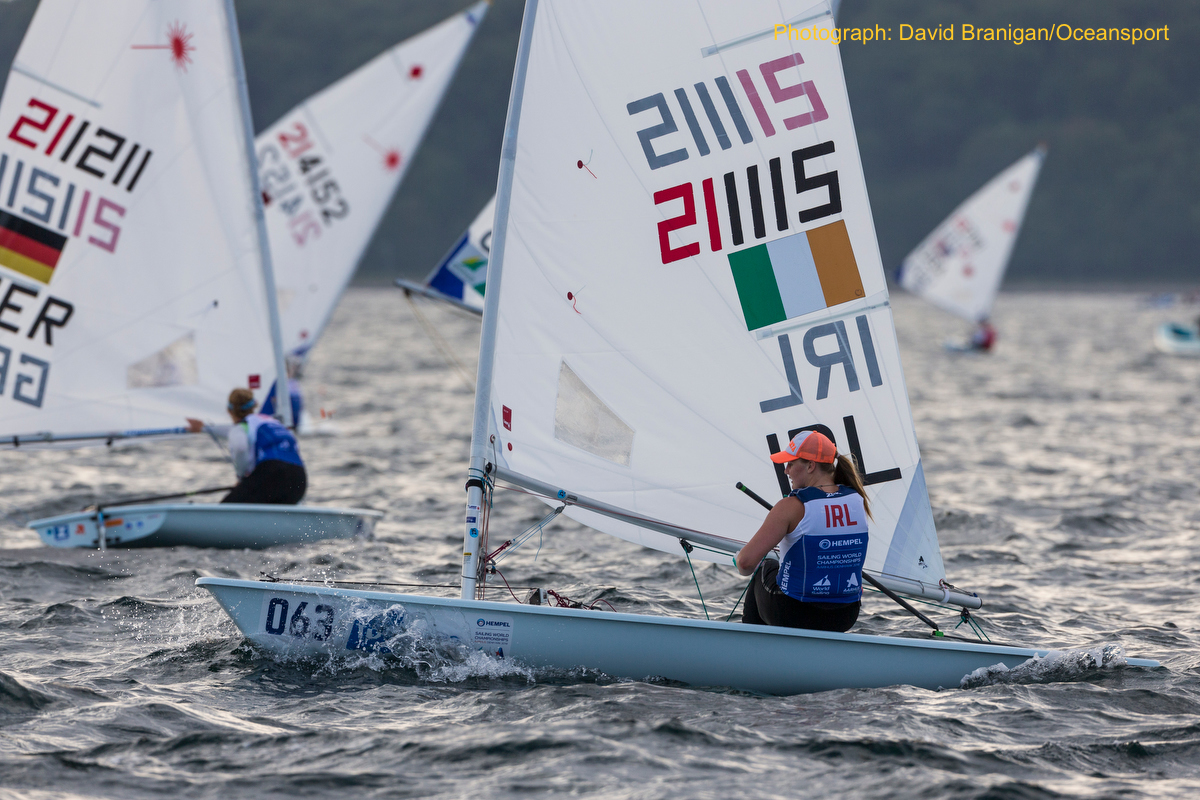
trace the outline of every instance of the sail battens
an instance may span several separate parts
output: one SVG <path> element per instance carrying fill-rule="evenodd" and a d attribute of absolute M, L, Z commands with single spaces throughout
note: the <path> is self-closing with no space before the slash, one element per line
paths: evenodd
<path fill-rule="evenodd" d="M 16 62 L 11 66 L 11 72 L 16 72 L 46 86 L 87 104 L 92 107 L 97 109 L 101 109 L 103 105 L 95 100 L 84 96 L 53 82 L 46 79 Z"/>
<path fill-rule="evenodd" d="M 701 55 L 706 58 L 731 49 L 778 35 L 778 28 L 783 25 L 775 25 L 770 28 L 725 42 L 701 48 Z M 834 13 L 828 8 L 820 12 L 805 16 L 803 15 L 787 21 L 786 25 L 796 26 L 822 19 L 827 17 L 832 18 Z"/>
<path fill-rule="evenodd" d="M 844 304 L 836 309 L 823 310 L 816 312 L 810 317 L 799 320 L 791 320 L 754 331 L 755 338 L 759 340 L 773 339 L 794 330 L 807 328 L 818 323 L 827 323 L 852 318 L 880 308 L 890 308 L 890 300 L 886 294 L 869 297 L 857 302 Z"/>

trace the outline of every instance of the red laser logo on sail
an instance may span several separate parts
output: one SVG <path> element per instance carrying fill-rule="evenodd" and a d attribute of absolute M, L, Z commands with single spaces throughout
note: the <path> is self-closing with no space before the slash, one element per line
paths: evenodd
<path fill-rule="evenodd" d="M 373 140 L 370 136 L 364 134 L 363 139 L 383 157 L 384 166 L 390 171 L 398 169 L 402 160 L 399 150 L 395 148 L 387 148 Z"/>
<path fill-rule="evenodd" d="M 177 68 L 185 72 L 187 71 L 187 65 L 193 63 L 190 54 L 196 50 L 195 46 L 191 44 L 194 34 L 188 32 L 185 24 L 177 21 L 169 26 L 167 32 L 168 44 L 144 45 L 132 45 L 130 49 L 141 50 L 169 50 L 171 58 Z"/>

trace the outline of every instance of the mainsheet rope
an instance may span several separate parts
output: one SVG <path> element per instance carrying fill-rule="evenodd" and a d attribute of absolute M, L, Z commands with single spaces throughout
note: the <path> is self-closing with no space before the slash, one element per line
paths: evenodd
<path fill-rule="evenodd" d="M 723 556 L 729 555 L 723 551 L 718 550 L 680 538 L 679 540 L 684 550 L 687 561 L 693 577 L 706 619 L 711 619 L 690 558 L 690 553 L 693 549 L 697 549 Z M 548 495 L 518 487 L 503 486 L 493 483 L 494 488 L 550 499 Z M 748 582 L 728 615 L 726 621 L 731 619 L 750 585 Z M 586 504 L 576 502 L 572 504 L 584 509 L 589 509 Z M 629 519 L 644 519 L 630 513 Z M 699 533 L 703 532 L 677 526 L 681 529 Z M 563 510 L 564 506 L 557 511 L 555 516 Z"/>
<path fill-rule="evenodd" d="M 684 551 L 706 618 L 711 620 L 690 557 L 691 550 L 698 549 L 720 555 L 728 555 L 724 552 L 706 546 L 679 539 Z M 955 629 L 965 622 L 978 638 L 991 643 L 990 639 L 964 607 L 960 616 L 960 622 Z M 488 481 L 489 487 L 550 499 L 547 495 L 522 488 L 499 485 L 492 481 Z M 953 611 L 958 609 L 938 603 L 910 596 L 905 596 L 910 600 Z M 735 603 L 726 621 L 730 621 L 753 581 L 752 577 Z M 572 503 L 586 510 L 588 505 L 580 503 Z M 636 515 L 630 514 L 629 519 L 642 519 Z M 865 589 L 878 593 L 883 594 L 875 589 Z M 683 530 L 694 530 L 679 526 Z"/>

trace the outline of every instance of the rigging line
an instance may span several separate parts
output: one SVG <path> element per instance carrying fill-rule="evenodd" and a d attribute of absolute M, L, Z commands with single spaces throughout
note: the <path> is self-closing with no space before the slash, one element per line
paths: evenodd
<path fill-rule="evenodd" d="M 486 558 L 493 562 L 498 562 L 518 548 L 531 538 L 534 533 L 540 533 L 544 531 L 545 526 L 555 519 L 565 508 L 565 504 L 552 511 L 539 521 L 511 539 Z M 541 541 L 539 541 L 539 554 L 541 547 Z"/>
<path fill-rule="evenodd" d="M 690 533 L 694 533 L 715 539 L 724 539 L 736 544 L 736 540 L 673 523 L 668 523 L 673 528 Z M 662 525 L 662 521 L 638 515 L 622 509 L 622 521 L 628 521 L 633 524 L 640 522 L 649 522 Z M 559 500 L 561 498 L 552 498 L 546 494 L 518 487 L 514 487 L 497 485 L 496 488 L 511 491 L 528 494 L 532 496 L 549 499 Z M 577 500 L 572 500 L 567 504 L 586 510 L 590 510 L 596 513 L 603 513 L 596 508 Z M 721 552 L 713 550 L 712 552 Z"/>
<path fill-rule="evenodd" d="M 395 582 L 367 581 L 352 581 L 326 578 L 320 579 L 297 578 L 289 577 L 280 578 L 264 572 L 259 573 L 263 581 L 273 583 L 304 583 L 354 585 L 367 586 L 391 586 L 429 588 L 440 588 L 457 590 L 461 587 L 456 584 L 409 583 Z M 534 589 L 539 587 L 519 585 L 513 588 L 522 589 Z"/>
<path fill-rule="evenodd" d="M 522 602 L 513 591 L 511 586 L 508 583 L 502 572 L 492 563 L 491 570 L 501 578 L 513 599 L 519 604 Z"/>
<path fill-rule="evenodd" d="M 701 550 L 723 556 L 728 556 L 729 552 L 717 550 L 716 549 L 707 547 L 703 545 L 692 543 L 693 548 Z"/>
<path fill-rule="evenodd" d="M 960 617 L 960 626 L 964 621 L 980 640 L 987 640 L 990 644 L 990 638 L 983 632 L 982 628 L 969 612 L 967 609 L 963 608 Z"/>
<path fill-rule="evenodd" d="M 226 460 L 231 464 L 233 464 L 233 459 L 231 454 L 220 440 L 212 426 L 206 425 L 202 428 L 210 437 L 214 443 L 222 453 Z M 298 420 L 295 424 L 299 425 Z"/>
<path fill-rule="evenodd" d="M 710 620 L 706 605 L 701 591 L 695 571 L 690 558 L 690 552 L 694 547 L 684 539 L 680 538 L 679 542 L 685 554 L 686 559 L 698 592 L 706 620 Z"/>
<path fill-rule="evenodd" d="M 483 507 L 480 511 L 481 515 L 481 528 L 478 546 L 480 553 L 486 553 L 488 546 L 490 515 L 493 505 L 493 497 L 494 481 L 485 475 L 483 482 L 484 488 L 482 499 Z M 488 574 L 488 558 L 479 559 L 480 567 L 477 580 L 477 599 L 486 599 L 486 582 Z M 494 562 L 490 566 L 495 569 Z"/>
<path fill-rule="evenodd" d="M 412 295 L 406 292 L 406 298 L 413 311 L 418 322 L 434 344 L 439 353 L 450 366 L 456 370 L 459 376 L 473 393 L 477 390 L 475 381 L 471 378 L 467 369 L 455 355 L 452 350 L 435 328 L 427 319 L 419 308 Z"/>
<path fill-rule="evenodd" d="M 488 567 L 490 562 L 486 557 L 480 557 L 487 553 L 488 547 L 488 527 L 491 505 L 490 501 L 491 493 L 491 486 L 485 475 L 483 494 L 481 499 L 482 507 L 479 512 L 479 518 L 480 529 L 478 538 L 474 546 L 477 552 L 476 593 L 476 600 L 486 600 L 486 580 L 489 573 Z M 495 569 L 494 563 L 490 566 Z"/>
<path fill-rule="evenodd" d="M 913 602 L 929 605 L 947 611 L 954 613 L 959 613 L 965 609 L 954 606 L 950 606 L 916 597 L 910 596 L 906 597 Z M 983 632 L 982 638 L 992 644 L 1000 644 L 1003 646 L 1018 647 L 1022 647 L 1023 645 L 1009 643 L 995 643 Z M 974 640 L 967 639 L 943 632 L 944 638 L 951 638 L 969 642 Z M 864 586 L 864 592 L 869 591 L 882 593 L 875 589 Z M 970 620 L 975 621 L 975 615 L 970 615 Z M 959 627 L 962 623 L 960 622 L 955 628 Z M 976 620 L 975 624 L 979 624 Z"/>
<path fill-rule="evenodd" d="M 725 621 L 729 622 L 736 611 L 738 606 L 747 593 L 754 580 L 753 576 L 750 581 L 746 585 L 730 612 Z"/>

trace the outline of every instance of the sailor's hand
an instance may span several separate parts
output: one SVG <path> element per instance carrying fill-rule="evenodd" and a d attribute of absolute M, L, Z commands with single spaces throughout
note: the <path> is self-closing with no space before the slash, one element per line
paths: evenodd
<path fill-rule="evenodd" d="M 188 430 L 191 433 L 199 433 L 203 432 L 204 424 L 201 420 L 192 418 L 186 418 Z"/>

